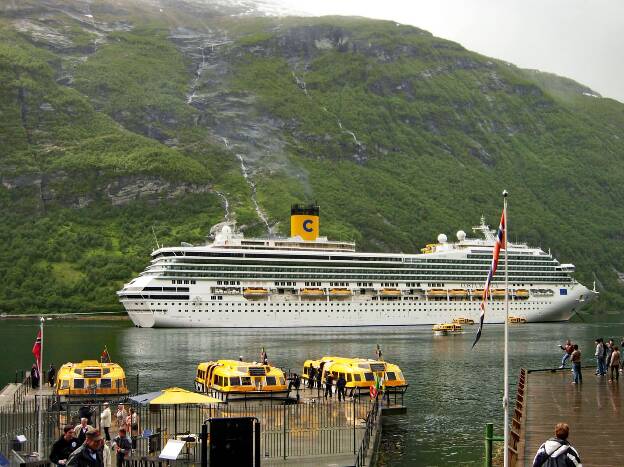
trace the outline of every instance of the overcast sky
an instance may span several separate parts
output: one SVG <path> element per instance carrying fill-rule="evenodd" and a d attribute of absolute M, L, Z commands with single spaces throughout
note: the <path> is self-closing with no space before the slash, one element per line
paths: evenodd
<path fill-rule="evenodd" d="M 278 0 L 280 4 L 301 12 L 316 15 L 355 15 L 391 20 L 420 27 L 438 36 L 458 42 L 467 48 L 486 55 L 508 61 L 524 68 L 533 68 L 569 77 L 588 86 L 605 97 L 612 97 L 624 103 L 624 0 L 392 0 Z"/>

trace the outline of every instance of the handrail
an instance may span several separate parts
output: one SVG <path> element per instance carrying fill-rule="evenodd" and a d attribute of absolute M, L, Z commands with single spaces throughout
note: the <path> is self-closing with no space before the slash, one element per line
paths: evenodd
<path fill-rule="evenodd" d="M 374 431 L 378 421 L 379 413 L 379 403 L 378 399 L 375 399 L 373 406 L 367 417 L 366 423 L 366 427 L 363 438 L 358 449 L 354 467 L 362 467 L 366 465 L 366 459 L 370 443 L 371 436 Z"/>

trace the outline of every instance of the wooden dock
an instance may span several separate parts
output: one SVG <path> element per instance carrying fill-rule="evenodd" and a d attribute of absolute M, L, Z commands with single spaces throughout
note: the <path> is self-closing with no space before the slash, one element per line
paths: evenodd
<path fill-rule="evenodd" d="M 544 371 L 540 370 L 521 373 L 517 398 L 519 402 L 513 412 L 512 441 L 516 435 L 518 459 L 517 466 L 530 465 L 537 450 L 544 441 L 554 435 L 554 426 L 559 422 L 566 422 L 570 427 L 569 441 L 578 451 L 584 466 L 615 466 L 620 467 L 624 465 L 624 451 L 621 445 L 621 432 L 622 426 L 621 409 L 624 405 L 624 377 L 620 378 L 620 382 L 609 383 L 606 376 L 601 377 L 595 376 L 593 367 L 585 367 L 583 373 L 583 383 L 579 385 L 572 384 L 572 374 L 570 369 Z"/>

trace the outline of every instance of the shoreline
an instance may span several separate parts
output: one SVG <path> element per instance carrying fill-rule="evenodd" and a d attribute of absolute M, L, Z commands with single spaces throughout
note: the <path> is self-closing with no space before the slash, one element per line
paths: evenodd
<path fill-rule="evenodd" d="M 101 313 L 68 313 L 64 314 L 60 313 L 38 314 L 1 315 L 0 316 L 0 320 L 28 320 L 41 317 L 46 318 L 46 321 L 51 320 L 75 320 L 86 321 L 93 320 L 116 321 L 128 321 L 130 320 L 128 316 L 125 312 L 103 312 Z"/>

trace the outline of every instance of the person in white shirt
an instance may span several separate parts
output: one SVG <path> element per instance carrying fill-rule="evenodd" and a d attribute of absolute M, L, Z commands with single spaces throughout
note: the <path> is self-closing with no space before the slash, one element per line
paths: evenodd
<path fill-rule="evenodd" d="M 104 402 L 104 409 L 100 415 L 100 425 L 103 429 L 105 434 L 105 439 L 107 442 L 111 440 L 109 432 L 111 425 L 111 417 L 112 419 L 111 413 L 108 402 Z"/>

